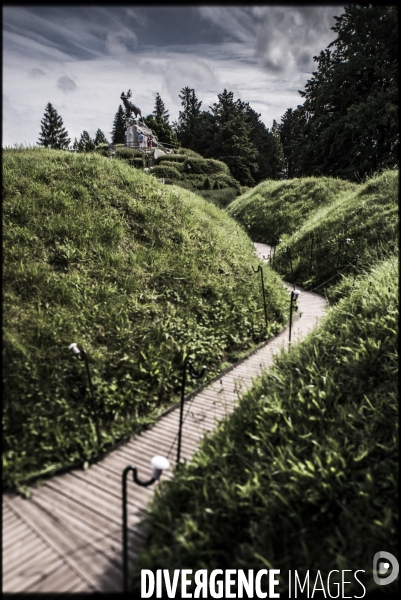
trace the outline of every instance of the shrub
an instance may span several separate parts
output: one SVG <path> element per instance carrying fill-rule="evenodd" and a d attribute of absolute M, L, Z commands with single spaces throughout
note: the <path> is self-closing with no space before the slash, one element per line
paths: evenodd
<path fill-rule="evenodd" d="M 180 173 L 176 167 L 168 166 L 160 165 L 162 166 L 156 166 L 152 168 L 151 173 L 153 175 L 158 178 L 166 178 L 175 179 L 179 180 L 181 178 L 181 174 Z"/>
<path fill-rule="evenodd" d="M 184 170 L 188 169 L 187 168 L 187 164 L 189 164 L 191 168 L 191 173 L 198 174 L 213 175 L 223 173 L 221 174 L 231 175 L 228 166 L 224 163 L 220 161 L 214 159 L 196 158 L 188 157 L 185 161 L 184 166 Z"/>
<path fill-rule="evenodd" d="M 144 153 L 139 150 L 133 148 L 127 147 L 129 146 L 116 145 L 115 148 L 116 157 L 122 159 L 132 159 L 136 157 L 143 157 Z"/>
<path fill-rule="evenodd" d="M 166 161 L 170 162 L 183 163 L 186 159 L 185 155 L 179 154 L 169 154 L 167 155 L 162 155 L 155 159 L 155 164 L 159 164 Z"/>
<path fill-rule="evenodd" d="M 102 156 L 108 157 L 109 155 L 109 144 L 100 144 L 95 147 L 95 152 L 99 153 Z"/>
<path fill-rule="evenodd" d="M 205 178 L 202 189 L 205 190 L 210 190 L 212 186 L 211 185 L 210 181 L 208 177 Z"/>

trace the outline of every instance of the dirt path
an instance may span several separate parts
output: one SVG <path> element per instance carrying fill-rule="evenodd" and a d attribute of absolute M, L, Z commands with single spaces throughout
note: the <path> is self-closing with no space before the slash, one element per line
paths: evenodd
<path fill-rule="evenodd" d="M 121 522 L 122 518 L 121 479 L 123 469 L 130 464 L 138 468 L 140 478 L 147 479 L 151 476 L 150 460 L 155 454 L 167 456 L 174 467 L 176 453 L 179 410 L 175 409 L 159 420 L 155 425 L 86 470 L 76 469 L 48 480 L 41 486 L 33 489 L 30 501 L 11 494 L 3 495 L 3 592 L 59 592 L 120 591 L 122 587 Z M 288 347 L 288 330 L 286 329 L 260 349 L 199 393 L 185 405 L 181 453 L 182 458 L 190 459 L 205 431 L 212 431 L 218 421 L 234 409 L 239 393 L 251 387 L 253 378 L 272 364 L 275 355 Z M 130 558 L 134 559 L 144 534 L 137 526 L 158 484 L 144 489 L 130 482 L 128 501 L 130 533 Z M 302 293 L 298 302 L 300 317 L 292 327 L 292 344 L 307 335 L 325 313 L 326 300 L 318 294 L 306 292 L 298 287 Z M 262 258 L 270 255 L 270 246 L 255 243 L 256 253 Z M 172 469 L 164 472 L 163 477 L 172 477 Z"/>

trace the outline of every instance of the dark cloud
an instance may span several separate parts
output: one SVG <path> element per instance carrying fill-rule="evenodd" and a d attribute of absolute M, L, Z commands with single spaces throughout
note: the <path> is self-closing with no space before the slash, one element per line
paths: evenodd
<path fill-rule="evenodd" d="M 47 77 L 47 74 L 41 69 L 37 68 L 33 68 L 28 70 L 30 77 L 35 78 Z"/>
<path fill-rule="evenodd" d="M 59 78 L 57 82 L 57 87 L 63 91 L 65 92 L 69 92 L 74 91 L 77 87 L 75 83 L 70 77 L 64 75 L 60 77 Z"/>

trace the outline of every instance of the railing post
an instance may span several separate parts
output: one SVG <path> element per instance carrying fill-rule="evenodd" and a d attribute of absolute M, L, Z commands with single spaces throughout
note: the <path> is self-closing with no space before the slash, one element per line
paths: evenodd
<path fill-rule="evenodd" d="M 264 284 L 263 271 L 262 267 L 260 264 L 256 270 L 254 268 L 252 264 L 252 266 L 253 272 L 256 273 L 261 272 L 261 279 L 263 296 L 264 308 L 265 323 L 266 329 L 267 330 L 268 325 L 267 310 L 265 292 Z"/>
<path fill-rule="evenodd" d="M 293 289 L 292 291 L 291 289 L 290 308 L 290 313 L 289 332 L 289 346 L 291 343 L 292 321 L 293 303 L 293 302 L 297 300 L 298 296 L 300 295 L 300 291 L 298 290 Z"/>
<path fill-rule="evenodd" d="M 85 362 L 86 371 L 89 385 L 90 397 L 91 398 L 92 410 L 94 414 L 95 425 L 96 429 L 98 450 L 100 449 L 101 445 L 101 439 L 99 422 L 96 408 L 91 377 L 90 372 L 87 353 L 83 348 L 81 352 L 75 342 L 68 347 L 78 359 Z"/>
<path fill-rule="evenodd" d="M 192 365 L 192 360 L 186 359 L 183 366 L 182 383 L 181 389 L 180 412 L 179 426 L 177 448 L 177 457 L 176 462 L 178 466 L 180 461 L 181 443 L 182 433 L 184 400 L 185 394 L 186 376 L 187 366 L 189 366 L 189 375 L 195 379 L 200 379 L 205 374 L 206 368 L 204 365 L 199 373 L 195 372 Z"/>
<path fill-rule="evenodd" d="M 125 468 L 122 475 L 122 510 L 123 514 L 122 525 L 123 555 L 123 590 L 126 594 L 128 591 L 128 528 L 127 505 L 127 475 L 131 470 L 133 474 L 133 481 L 138 485 L 144 487 L 148 487 L 160 478 L 162 471 L 169 468 L 169 462 L 166 458 L 159 456 L 154 456 L 150 462 L 153 467 L 153 471 L 151 479 L 145 482 L 139 480 L 137 473 L 137 468 L 130 465 Z"/>

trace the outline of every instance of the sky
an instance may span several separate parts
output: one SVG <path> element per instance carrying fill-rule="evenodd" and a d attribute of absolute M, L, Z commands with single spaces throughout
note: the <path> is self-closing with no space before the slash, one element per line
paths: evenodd
<path fill-rule="evenodd" d="M 193 88 L 203 110 L 209 110 L 224 89 L 234 93 L 234 98 L 250 104 L 269 129 L 275 119 L 278 123 L 288 108 L 295 108 L 304 101 L 299 93 L 318 66 L 313 59 L 336 38 L 334 17 L 344 13 L 344 5 L 213 5 L 144 5 L 128 4 L 115 6 L 21 5 L 3 5 L 3 114 L 2 147 L 18 144 L 37 145 L 46 105 L 50 102 L 62 118 L 72 143 L 85 129 L 93 137 L 99 127 L 110 141 L 113 119 L 121 103 L 120 94 L 132 90 L 131 100 L 146 116 L 154 110 L 156 92 L 160 95 L 170 115 L 170 123 L 176 121 L 182 108 L 179 94 L 183 87 Z"/>

